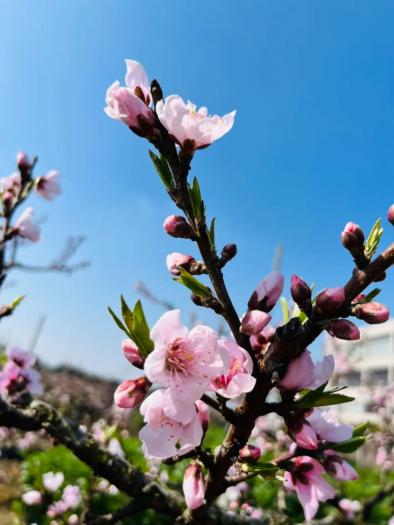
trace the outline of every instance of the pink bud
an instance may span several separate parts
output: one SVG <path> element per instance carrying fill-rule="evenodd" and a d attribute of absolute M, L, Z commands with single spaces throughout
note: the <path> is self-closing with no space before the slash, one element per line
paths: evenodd
<path fill-rule="evenodd" d="M 134 380 L 128 380 L 121 383 L 117 388 L 114 394 L 114 404 L 120 408 L 134 408 L 141 404 L 146 394 L 149 389 L 151 384 L 146 377 L 141 377 Z"/>
<path fill-rule="evenodd" d="M 187 507 L 191 510 L 195 509 L 199 507 L 204 503 L 205 491 L 205 481 L 203 472 L 200 463 L 196 462 L 191 462 L 188 466 L 185 471 L 184 475 L 183 484 L 183 490 Z"/>
<path fill-rule="evenodd" d="M 250 337 L 250 343 L 254 351 L 261 351 L 266 344 L 271 341 L 275 334 L 275 329 L 271 325 L 267 325 L 261 332 Z"/>
<path fill-rule="evenodd" d="M 354 309 L 355 315 L 359 318 L 370 324 L 377 324 L 382 323 L 387 321 L 389 317 L 389 312 L 388 308 L 384 305 L 380 303 L 374 302 L 368 302 L 366 303 L 357 305 Z"/>
<path fill-rule="evenodd" d="M 291 294 L 293 299 L 296 304 L 300 306 L 301 309 L 309 309 L 311 306 L 311 290 L 304 280 L 296 275 L 291 276 Z"/>
<path fill-rule="evenodd" d="M 250 310 L 242 318 L 240 331 L 248 335 L 252 335 L 257 334 L 262 331 L 265 327 L 271 320 L 271 316 L 265 312 L 258 310 Z"/>
<path fill-rule="evenodd" d="M 19 151 L 16 156 L 16 161 L 17 165 L 20 170 L 27 170 L 31 168 L 31 162 L 28 156 L 25 152 L 21 151 Z"/>
<path fill-rule="evenodd" d="M 171 274 L 176 276 L 180 274 L 179 268 L 182 267 L 189 271 L 190 270 L 190 266 L 196 263 L 195 259 L 192 256 L 180 253 L 174 252 L 167 256 L 166 262 L 168 270 Z"/>
<path fill-rule="evenodd" d="M 201 400 L 197 400 L 196 403 L 197 408 L 198 412 L 198 416 L 202 425 L 204 432 L 207 430 L 209 421 L 209 409 L 208 405 Z"/>
<path fill-rule="evenodd" d="M 45 175 L 38 178 L 36 184 L 36 190 L 39 195 L 43 198 L 50 201 L 52 200 L 61 193 L 61 188 L 59 180 L 60 178 L 60 174 L 57 170 L 52 170 Z"/>
<path fill-rule="evenodd" d="M 387 217 L 389 222 L 394 226 L 394 204 L 392 204 L 389 209 L 388 212 Z"/>
<path fill-rule="evenodd" d="M 284 280 L 283 275 L 277 271 L 273 271 L 264 278 L 259 284 L 249 299 L 248 306 L 251 311 L 256 309 L 268 312 L 274 307 L 283 290 Z"/>
<path fill-rule="evenodd" d="M 239 455 L 242 460 L 248 462 L 255 462 L 259 460 L 261 456 L 261 451 L 259 447 L 253 445 L 247 444 L 247 445 L 243 447 L 240 451 Z"/>
<path fill-rule="evenodd" d="M 356 340 L 360 338 L 360 332 L 358 328 L 355 324 L 348 320 L 344 319 L 338 319 L 331 321 L 327 328 L 329 334 L 343 340 Z"/>
<path fill-rule="evenodd" d="M 133 365 L 138 368 L 142 369 L 144 364 L 145 359 L 141 355 L 138 348 L 131 339 L 125 339 L 122 343 L 122 350 L 127 360 Z"/>
<path fill-rule="evenodd" d="M 186 238 L 191 239 L 196 238 L 192 228 L 187 222 L 184 217 L 175 215 L 170 215 L 172 216 L 167 217 L 163 225 L 166 233 L 174 237 L 181 238 Z"/>
<path fill-rule="evenodd" d="M 317 310 L 320 315 L 329 316 L 333 314 L 342 307 L 345 301 L 345 293 L 343 287 L 338 287 L 334 288 L 327 288 L 322 291 L 318 295 L 316 299 L 316 304 Z"/>
<path fill-rule="evenodd" d="M 364 234 L 360 226 L 352 222 L 348 222 L 345 227 L 341 234 L 341 238 L 343 246 L 347 249 L 350 250 L 354 248 L 362 248 L 364 244 L 365 238 Z"/>

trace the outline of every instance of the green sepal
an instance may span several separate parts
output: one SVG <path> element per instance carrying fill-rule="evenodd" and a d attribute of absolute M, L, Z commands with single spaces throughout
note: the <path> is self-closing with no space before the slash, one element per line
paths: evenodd
<path fill-rule="evenodd" d="M 185 269 L 180 267 L 179 269 L 180 273 L 180 277 L 175 279 L 178 282 L 182 284 L 186 287 L 193 293 L 198 296 L 202 298 L 208 297 L 212 295 L 210 289 L 199 281 L 193 276 Z"/>

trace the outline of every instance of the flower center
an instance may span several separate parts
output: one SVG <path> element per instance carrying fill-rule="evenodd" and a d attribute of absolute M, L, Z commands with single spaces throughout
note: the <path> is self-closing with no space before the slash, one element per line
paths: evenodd
<path fill-rule="evenodd" d="M 167 349 L 166 362 L 166 369 L 172 373 L 176 373 L 187 374 L 192 364 L 193 360 L 193 354 L 191 350 L 187 348 L 182 339 L 179 338 L 174 341 L 168 345 Z"/>

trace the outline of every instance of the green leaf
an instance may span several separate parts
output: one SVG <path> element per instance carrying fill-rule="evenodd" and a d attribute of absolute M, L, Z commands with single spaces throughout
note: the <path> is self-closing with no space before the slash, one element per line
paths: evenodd
<path fill-rule="evenodd" d="M 130 334 L 126 327 L 110 307 L 107 307 L 110 314 L 117 326 L 124 332 L 125 332 L 128 337 L 130 337 Z"/>
<path fill-rule="evenodd" d="M 173 183 L 173 176 L 167 161 L 163 156 L 158 156 L 153 152 L 149 149 L 149 154 L 152 161 L 156 170 L 167 190 L 170 189 Z"/>
<path fill-rule="evenodd" d="M 338 443 L 330 443 L 328 448 L 333 449 L 339 452 L 346 453 L 350 453 L 355 451 L 363 445 L 367 439 L 366 436 L 357 436 L 345 441 Z"/>
<path fill-rule="evenodd" d="M 139 299 L 134 306 L 133 315 L 133 324 L 132 337 L 134 341 L 137 345 L 139 349 L 141 354 L 145 357 L 153 350 L 154 344 L 150 338 L 150 330 L 146 320 L 141 301 Z M 139 343 L 136 343 L 138 339 Z"/>
<path fill-rule="evenodd" d="M 384 230 L 381 226 L 381 220 L 379 217 L 373 226 L 365 244 L 365 253 L 368 257 L 372 257 L 376 251 L 378 246 Z"/>
<path fill-rule="evenodd" d="M 189 185 L 189 193 L 193 209 L 194 214 L 197 220 L 203 221 L 205 217 L 205 207 L 204 203 L 202 199 L 200 188 L 198 181 L 196 177 L 194 177 L 191 188 Z"/>
<path fill-rule="evenodd" d="M 255 472 L 262 476 L 267 477 L 271 477 L 275 475 L 278 471 L 278 467 L 275 463 L 269 462 L 260 461 L 255 464 L 242 464 L 242 470 L 246 472 Z"/>
<path fill-rule="evenodd" d="M 25 295 L 21 295 L 17 297 L 16 297 L 9 305 L 12 310 L 13 310 L 23 301 L 26 296 Z"/>
<path fill-rule="evenodd" d="M 355 399 L 352 397 L 336 393 L 342 390 L 347 387 L 337 387 L 325 392 L 324 393 L 325 384 L 314 390 L 310 390 L 305 392 L 294 404 L 299 408 L 305 409 L 309 408 L 333 405 L 338 404 L 349 402 Z"/>
<path fill-rule="evenodd" d="M 212 247 L 215 247 L 215 232 L 216 218 L 214 217 L 211 222 L 211 225 L 209 230 L 208 233 L 210 241 Z"/>
<path fill-rule="evenodd" d="M 196 295 L 202 298 L 208 297 L 212 295 L 210 289 L 199 281 L 194 277 L 185 269 L 180 267 L 180 277 L 174 280 L 182 284 L 186 287 Z"/>
<path fill-rule="evenodd" d="M 283 322 L 286 323 L 288 322 L 290 318 L 290 314 L 288 304 L 286 299 L 284 298 L 286 297 L 281 297 L 280 300 L 281 309 L 282 309 Z"/>
<path fill-rule="evenodd" d="M 359 300 L 359 304 L 363 304 L 372 301 L 381 291 L 381 289 L 377 288 L 376 288 L 369 292 L 360 302 Z"/>
<path fill-rule="evenodd" d="M 353 438 L 354 437 L 364 436 L 365 432 L 368 430 L 369 426 L 369 422 L 366 422 L 354 427 L 352 434 Z"/>

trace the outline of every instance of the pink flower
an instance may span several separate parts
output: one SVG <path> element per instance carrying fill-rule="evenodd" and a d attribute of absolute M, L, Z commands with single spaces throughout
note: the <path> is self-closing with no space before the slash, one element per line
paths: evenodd
<path fill-rule="evenodd" d="M 188 422 L 184 424 L 171 418 L 167 414 L 175 407 L 171 407 L 171 396 L 168 395 L 168 390 L 155 390 L 142 404 L 140 410 L 146 424 L 140 431 L 139 436 L 143 444 L 144 451 L 151 456 L 163 459 L 179 454 L 180 455 L 185 454 L 200 444 L 203 436 L 203 427 L 195 405 L 193 406 L 189 405 L 188 414 Z"/>
<path fill-rule="evenodd" d="M 353 520 L 355 516 L 355 514 L 361 510 L 361 506 L 360 502 L 356 500 L 352 500 L 345 498 L 344 498 L 339 501 L 339 508 L 343 511 L 345 515 L 348 520 Z"/>
<path fill-rule="evenodd" d="M 354 310 L 357 317 L 361 319 L 370 324 L 377 324 L 382 323 L 387 321 L 389 317 L 389 312 L 388 308 L 384 305 L 380 303 L 374 301 L 361 304 L 356 306 Z"/>
<path fill-rule="evenodd" d="M 43 387 L 40 378 L 40 374 L 36 370 L 21 368 L 12 361 L 8 361 L 4 368 L 0 372 L 0 394 L 4 396 L 11 396 L 26 391 L 30 392 L 32 394 L 41 395 L 43 391 Z"/>
<path fill-rule="evenodd" d="M 40 492 L 36 490 L 32 490 L 25 492 L 22 496 L 22 501 L 27 505 L 40 505 L 42 502 L 42 496 Z"/>
<path fill-rule="evenodd" d="M 40 228 L 32 222 L 32 217 L 34 212 L 33 208 L 26 208 L 16 222 L 13 228 L 16 234 L 23 238 L 27 239 L 33 242 L 39 241 L 41 237 Z"/>
<path fill-rule="evenodd" d="M 51 170 L 48 174 L 38 178 L 36 184 L 36 190 L 39 195 L 43 198 L 47 200 L 52 200 L 61 193 L 61 189 L 59 181 L 60 176 L 59 172 L 55 170 Z"/>
<path fill-rule="evenodd" d="M 262 331 L 271 320 L 271 316 L 265 312 L 258 310 L 250 310 L 242 318 L 240 331 L 248 335 L 252 335 L 257 334 Z"/>
<path fill-rule="evenodd" d="M 134 94 L 136 96 L 145 102 L 146 105 L 149 106 L 151 101 L 150 84 L 145 70 L 143 66 L 138 62 L 130 59 L 126 59 L 127 72 L 125 77 L 125 81 L 126 85 Z"/>
<path fill-rule="evenodd" d="M 199 462 L 193 462 L 188 465 L 185 471 L 184 475 L 183 484 L 183 490 L 187 507 L 190 511 L 199 507 L 204 503 L 205 491 L 205 481 L 203 472 L 201 466 Z"/>
<path fill-rule="evenodd" d="M 261 456 L 261 450 L 260 448 L 250 444 L 245 445 L 240 451 L 239 455 L 241 459 L 241 460 L 249 462 L 255 462 L 259 460 Z"/>
<path fill-rule="evenodd" d="M 358 475 L 354 468 L 347 462 L 342 458 L 333 450 L 328 449 L 324 453 L 325 457 L 324 464 L 327 471 L 332 477 L 339 481 L 347 481 L 354 480 L 358 479 Z"/>
<path fill-rule="evenodd" d="M 136 367 L 142 369 L 144 364 L 145 360 L 143 356 L 142 357 L 138 348 L 131 339 L 125 339 L 122 343 L 122 350 L 124 355 L 129 362 Z"/>
<path fill-rule="evenodd" d="M 197 400 L 194 404 L 197 406 L 198 416 L 199 416 L 204 432 L 208 428 L 209 418 L 209 409 L 208 405 L 201 400 Z"/>
<path fill-rule="evenodd" d="M 289 427 L 289 432 L 294 440 L 297 444 L 299 446 L 306 449 L 312 450 L 316 450 L 318 446 L 318 441 L 316 433 L 312 426 L 308 422 L 304 422 L 299 430 L 293 432 Z"/>
<path fill-rule="evenodd" d="M 145 360 L 144 369 L 146 375 L 150 381 L 172 389 L 177 399 L 194 401 L 200 398 L 209 385 L 212 378 L 223 372 L 223 362 L 217 349 L 217 335 L 215 331 L 205 325 L 198 325 L 189 331 L 180 321 L 180 310 L 172 310 L 165 313 L 156 323 L 151 331 L 151 338 L 154 343 L 154 349 Z"/>
<path fill-rule="evenodd" d="M 175 252 L 168 255 L 166 261 L 167 267 L 169 271 L 172 275 L 177 276 L 180 274 L 180 268 L 182 267 L 189 271 L 190 265 L 196 262 L 192 256 L 180 253 Z"/>
<path fill-rule="evenodd" d="M 66 503 L 62 500 L 58 500 L 58 501 L 51 503 L 48 508 L 47 512 L 47 516 L 51 518 L 55 518 L 64 514 L 68 509 Z"/>
<path fill-rule="evenodd" d="M 7 210 L 12 209 L 16 202 L 18 198 L 21 188 L 22 181 L 21 176 L 19 172 L 15 172 L 7 177 L 0 179 L 0 190 L 2 193 L 2 199 L 3 203 Z"/>
<path fill-rule="evenodd" d="M 345 441 L 351 438 L 352 436 L 353 429 L 351 425 L 339 423 L 334 414 L 327 411 L 323 411 L 317 408 L 306 418 L 318 436 L 320 440 L 322 440 L 335 443 Z"/>
<path fill-rule="evenodd" d="M 112 455 L 117 456 L 123 459 L 125 455 L 124 451 L 118 439 L 113 437 L 109 441 L 107 449 Z"/>
<path fill-rule="evenodd" d="M 67 485 L 64 489 L 62 496 L 62 500 L 63 500 L 67 508 L 67 510 L 71 509 L 75 509 L 81 504 L 82 500 L 81 492 L 77 485 Z"/>
<path fill-rule="evenodd" d="M 28 155 L 24 152 L 23 151 L 19 151 L 16 156 L 16 163 L 19 169 L 21 170 L 30 169 L 32 165 Z"/>
<path fill-rule="evenodd" d="M 212 380 L 213 389 L 222 396 L 228 398 L 234 398 L 244 393 L 249 392 L 255 387 L 256 379 L 252 376 L 253 368 L 253 362 L 248 352 L 239 346 L 234 341 L 227 339 L 222 339 L 218 341 L 218 345 L 225 367 L 223 374 L 216 377 Z"/>
<path fill-rule="evenodd" d="M 392 204 L 389 209 L 387 215 L 388 220 L 393 226 L 394 224 L 394 204 Z"/>
<path fill-rule="evenodd" d="M 159 101 L 156 107 L 157 114 L 160 121 L 181 147 L 184 145 L 185 141 L 190 141 L 192 149 L 198 149 L 206 147 L 216 140 L 220 138 L 232 128 L 234 121 L 235 111 L 220 117 L 218 115 L 210 116 L 206 107 L 201 107 L 198 111 L 196 105 L 190 102 L 185 103 L 181 97 L 176 95 L 171 95 L 163 101 Z"/>
<path fill-rule="evenodd" d="M 284 281 L 283 275 L 277 271 L 273 271 L 264 278 L 259 284 L 249 299 L 248 306 L 250 310 L 256 309 L 268 312 L 274 307 L 282 292 L 283 291 Z"/>
<path fill-rule="evenodd" d="M 79 523 L 79 519 L 77 514 L 72 514 L 68 519 L 68 525 L 78 525 Z"/>
<path fill-rule="evenodd" d="M 293 464 L 293 470 L 285 472 L 285 478 L 284 487 L 290 490 L 296 491 L 299 501 L 303 507 L 306 521 L 311 520 L 316 515 L 320 501 L 325 501 L 334 497 L 335 493 L 333 487 L 323 478 L 324 468 L 314 459 L 306 456 L 302 456 L 291 460 Z"/>
<path fill-rule="evenodd" d="M 145 377 L 141 377 L 133 380 L 127 380 L 121 383 L 117 388 L 114 394 L 114 404 L 120 408 L 134 408 L 140 405 L 144 399 L 151 385 L 149 381 Z"/>
<path fill-rule="evenodd" d="M 298 391 L 304 388 L 316 388 L 327 382 L 334 370 L 334 360 L 333 356 L 324 356 L 323 361 L 316 364 L 313 363 L 309 350 L 305 350 L 300 356 L 292 360 L 289 365 L 286 373 L 280 382 L 280 387 L 286 390 Z"/>
<path fill-rule="evenodd" d="M 19 349 L 20 348 L 13 347 L 8 354 L 8 360 L 14 362 L 18 367 L 23 368 L 31 368 L 36 363 L 36 358 L 33 353 Z"/>
<path fill-rule="evenodd" d="M 51 471 L 46 473 L 43 476 L 43 484 L 46 490 L 50 492 L 56 492 L 64 482 L 64 473 L 60 472 L 55 473 Z"/>
<path fill-rule="evenodd" d="M 253 349 L 257 352 L 261 351 L 267 343 L 271 341 L 275 334 L 275 329 L 271 325 L 267 325 L 262 331 L 257 334 L 250 336 L 250 343 Z"/>

